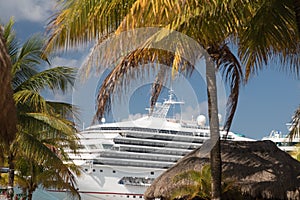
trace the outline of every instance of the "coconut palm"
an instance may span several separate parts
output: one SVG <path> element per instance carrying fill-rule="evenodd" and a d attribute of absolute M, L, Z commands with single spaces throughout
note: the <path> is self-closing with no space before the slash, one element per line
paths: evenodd
<path fill-rule="evenodd" d="M 177 189 L 174 193 L 175 194 L 171 194 L 171 199 L 190 199 L 188 200 L 197 199 L 208 200 L 211 196 L 211 172 L 210 165 L 207 164 L 202 167 L 201 171 L 190 170 L 176 175 L 173 179 L 173 180 L 175 184 L 181 181 L 186 182 L 185 187 L 181 187 Z M 229 182 L 228 180 L 224 182 L 222 182 L 222 194 L 233 192 L 239 189 L 233 186 L 233 182 Z"/>
<path fill-rule="evenodd" d="M 92 40 L 98 40 L 99 44 L 114 31 L 119 34 L 123 31 L 134 28 L 154 26 L 175 30 L 185 34 L 197 41 L 210 55 L 206 60 L 212 59 L 218 68 L 224 67 L 225 77 L 231 77 L 231 89 L 230 102 L 236 102 L 229 105 L 230 111 L 235 111 L 238 94 L 238 86 L 242 79 L 238 60 L 225 43 L 231 41 L 238 46 L 238 54 L 245 68 L 247 79 L 270 61 L 274 56 L 278 56 L 280 62 L 286 66 L 288 70 L 299 73 L 297 40 L 299 41 L 296 29 L 296 23 L 295 8 L 291 0 L 282 2 L 278 0 L 268 1 L 264 0 L 258 1 L 231 0 L 223 1 L 167 1 L 163 0 L 149 1 L 87 1 L 68 1 L 63 6 L 63 10 L 54 17 L 50 24 L 50 37 L 46 50 L 63 48 L 67 49 L 78 44 L 85 44 Z M 150 57 L 153 61 L 161 60 L 165 63 L 176 59 L 176 52 L 163 60 L 159 58 L 161 51 L 153 51 L 148 46 L 159 37 L 151 35 L 146 42 L 137 47 L 137 50 L 125 55 L 112 71 L 99 91 L 98 100 L 98 118 L 103 114 L 105 105 L 109 105 L 112 93 L 115 89 L 122 78 L 130 78 L 130 72 L 135 70 Z M 214 80 L 214 68 L 207 65 L 207 83 L 213 83 L 208 85 L 209 113 L 211 134 L 217 144 L 212 152 L 212 168 L 213 180 L 213 199 L 218 199 L 220 195 L 220 171 L 219 142 L 216 92 Z M 228 120 L 225 127 L 229 128 L 235 112 L 228 112 Z M 93 60 L 98 61 L 101 55 L 97 54 Z M 159 89 L 154 94 L 160 91 L 159 83 L 154 86 Z M 96 44 L 93 53 L 98 53 Z M 161 37 L 160 42 L 169 35 Z M 120 49 L 111 47 L 111 51 Z M 171 66 L 180 70 L 175 64 Z"/>
<path fill-rule="evenodd" d="M 210 188 L 211 178 L 210 167 L 209 165 L 205 165 L 200 172 L 194 171 L 190 171 L 184 172 L 175 176 L 173 181 L 176 182 L 186 180 L 191 182 L 190 186 L 188 183 L 186 188 L 180 188 L 176 193 L 172 195 L 172 199 L 176 199 L 181 197 L 188 196 L 188 199 L 192 199 L 195 197 L 199 197 L 202 199 L 210 199 L 211 195 L 211 186 Z M 196 183 L 197 184 L 192 184 L 192 183 Z M 186 191 L 189 190 L 189 192 Z"/>
<path fill-rule="evenodd" d="M 58 67 L 41 70 L 41 66 L 50 62 L 46 59 L 42 59 L 43 41 L 40 36 L 34 36 L 26 41 L 22 46 L 19 47 L 12 29 L 13 23 L 11 20 L 5 27 L 4 36 L 12 62 L 12 68 L 11 73 L 13 77 L 11 82 L 14 93 L 13 97 L 16 103 L 18 120 L 16 137 L 5 152 L 9 157 L 11 164 L 9 182 L 13 183 L 14 177 L 14 169 L 21 173 L 18 180 L 24 177 L 36 177 L 30 180 L 31 185 L 24 188 L 29 190 L 29 197 L 37 186 L 60 188 L 68 188 L 74 194 L 78 194 L 74 187 L 76 183 L 72 172 L 79 173 L 73 165 L 69 166 L 63 162 L 68 161 L 68 157 L 63 148 L 68 148 L 75 151 L 77 147 L 77 141 L 75 124 L 71 121 L 75 113 L 71 104 L 46 100 L 41 94 L 42 90 L 49 89 L 53 91 L 59 90 L 66 92 L 69 87 L 72 86 L 75 79 L 76 70 L 68 67 Z M 46 176 L 42 174 L 51 174 L 51 176 Z M 27 163 L 27 168 L 23 166 Z"/>
<path fill-rule="evenodd" d="M 169 55 L 158 50 L 152 50 L 148 48 L 143 48 L 143 43 L 137 50 L 124 57 L 105 80 L 102 87 L 99 91 L 98 100 L 98 108 L 97 115 L 101 118 L 107 105 L 109 106 L 110 100 L 117 83 L 127 74 L 130 74 L 130 71 L 135 70 L 140 63 L 150 61 L 154 61 L 161 60 L 163 64 L 169 64 L 173 62 L 175 56 L 171 54 Z M 95 38 L 100 40 L 105 37 L 119 26 L 117 31 L 124 30 L 122 26 L 126 25 L 129 20 L 124 20 L 120 27 L 119 25 L 124 15 L 113 15 L 121 17 L 115 19 L 109 15 L 116 13 L 115 9 L 124 8 L 121 12 L 127 14 L 126 18 L 132 19 L 135 21 L 145 14 L 144 24 L 129 24 L 129 26 L 152 26 L 156 24 L 150 20 L 148 25 L 146 19 L 156 19 L 156 16 L 149 16 L 154 13 L 147 13 L 147 10 L 161 8 L 160 5 L 148 5 L 142 10 L 136 12 L 139 16 L 130 15 L 128 7 L 133 3 L 127 1 L 124 5 L 113 2 L 98 2 L 94 4 L 95 8 L 91 9 L 87 12 L 78 11 L 83 14 L 82 19 L 92 22 L 93 26 L 101 24 L 102 27 L 107 27 L 108 29 L 99 30 L 100 26 L 93 29 L 99 31 Z M 51 23 L 53 33 L 51 36 L 46 49 L 53 48 L 54 44 L 58 46 L 68 40 L 69 47 L 74 45 L 79 41 L 86 42 L 92 32 L 86 31 L 82 34 L 78 27 L 85 26 L 84 23 L 78 26 L 74 22 L 70 14 L 88 4 L 84 3 L 73 2 L 73 4 L 69 4 Z M 229 50 L 224 42 L 224 36 L 215 44 L 216 38 L 213 38 L 214 44 L 206 42 L 209 37 L 205 37 L 205 40 L 199 40 L 200 38 L 194 38 L 204 44 L 203 46 L 209 50 L 211 54 L 218 55 L 214 57 L 216 63 L 220 63 L 224 64 L 228 67 L 225 71 L 226 76 L 231 78 L 232 93 L 230 102 L 235 102 L 229 104 L 231 109 L 228 120 L 225 127 L 229 129 L 233 116 L 234 111 L 237 105 L 238 89 L 242 79 L 241 74 L 240 66 L 235 57 Z M 213 174 L 218 176 L 213 179 L 220 183 L 220 164 L 219 131 L 217 103 L 215 81 L 214 66 L 208 65 L 207 78 L 210 110 L 209 115 L 212 139 L 217 142 L 214 150 L 213 161 L 212 165 L 217 167 L 213 167 Z M 166 27 L 175 21 L 167 21 L 166 15 L 170 15 L 174 18 L 179 12 L 181 18 L 184 10 L 188 6 L 179 7 L 176 13 L 172 11 L 174 7 L 172 1 L 169 6 L 160 1 L 155 2 L 167 7 L 167 13 L 159 18 L 159 23 Z M 161 88 L 162 81 L 160 84 L 155 83 L 154 97 L 151 102 L 153 107 Z M 186 20 L 187 23 L 177 24 L 178 30 L 184 30 L 189 24 L 189 15 Z M 105 12 L 98 11 L 102 14 L 97 15 L 97 12 L 93 15 L 86 14 L 94 11 L 105 8 L 108 7 L 112 9 Z M 138 1 L 133 4 L 131 10 L 137 9 L 142 2 Z M 116 21 L 110 26 L 102 25 L 113 19 Z M 193 36 L 195 29 L 188 26 L 190 36 Z M 214 185 L 219 194 L 221 188 L 215 184 Z M 69 35 L 69 38 L 59 37 L 64 35 Z M 71 28 L 74 32 L 68 32 Z M 90 16 L 96 19 L 89 19 Z M 68 22 L 66 30 L 66 22 Z M 192 15 L 197 13 L 190 13 Z M 108 18 L 110 20 L 103 20 Z M 221 64 L 217 67 L 223 66 Z M 163 59 L 159 58 L 166 57 Z"/>

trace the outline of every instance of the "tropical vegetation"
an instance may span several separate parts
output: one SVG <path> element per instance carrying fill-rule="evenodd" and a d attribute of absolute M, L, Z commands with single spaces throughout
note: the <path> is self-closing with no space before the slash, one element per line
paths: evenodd
<path fill-rule="evenodd" d="M 42 93 L 47 90 L 66 92 L 74 83 L 76 72 L 74 68 L 61 66 L 44 69 L 50 63 L 48 59 L 42 57 L 44 41 L 40 36 L 36 35 L 31 37 L 21 45 L 17 41 L 16 35 L 13 29 L 13 21 L 10 21 L 4 28 L 3 36 L 12 65 L 11 72 L 12 78 L 11 83 L 13 91 L 13 97 L 17 110 L 16 114 L 17 120 L 17 130 L 13 139 L 9 144 L 1 142 L 0 145 L 2 166 L 9 163 L 9 182 L 12 187 L 15 179 L 17 185 L 23 190 L 24 195 L 31 199 L 34 191 L 39 187 L 47 188 L 66 189 L 72 193 L 75 197 L 80 198 L 76 188 L 76 182 L 74 174 L 79 175 L 79 171 L 77 167 L 70 162 L 65 150 L 68 149 L 75 152 L 78 146 L 77 141 L 75 125 L 72 120 L 76 113 L 72 105 L 64 102 L 46 100 Z"/>
<path fill-rule="evenodd" d="M 198 171 L 192 170 L 177 174 L 173 179 L 173 181 L 175 184 L 179 182 L 186 182 L 183 187 L 178 188 L 174 192 L 170 191 L 171 200 L 179 199 L 194 200 L 196 199 L 201 200 L 209 200 L 211 197 L 211 172 L 210 165 L 207 164 L 202 167 L 201 171 Z M 223 180 L 221 190 L 222 196 L 228 195 L 232 195 L 231 199 L 234 195 L 235 199 L 239 199 L 238 197 L 242 198 L 237 187 L 234 186 L 233 181 Z"/>
<path fill-rule="evenodd" d="M 71 0 L 62 2 L 61 9 L 49 24 L 50 34 L 46 49 L 46 53 L 56 48 L 65 50 L 80 45 L 85 45 L 92 41 L 97 41 L 90 60 L 87 64 L 87 73 L 91 64 L 96 64 L 103 57 L 97 49 L 103 41 L 114 33 L 118 34 L 135 28 L 148 27 L 165 28 L 160 32 L 150 36 L 134 50 L 121 57 L 114 65 L 115 67 L 108 76 L 98 93 L 98 117 L 102 116 L 109 106 L 114 91 L 118 91 L 116 87 L 125 87 L 129 84 L 121 84 L 123 79 L 135 79 L 133 71 L 143 66 L 143 63 L 159 61 L 170 66 L 176 71 L 182 71 L 188 69 L 183 61 L 182 55 L 186 50 L 179 40 L 174 41 L 177 45 L 175 51 L 170 54 L 151 48 L 151 44 L 165 40 L 172 31 L 166 33 L 165 29 L 177 31 L 190 37 L 200 44 L 210 55 L 206 60 L 212 59 L 218 69 L 223 69 L 225 77 L 229 79 L 231 94 L 229 98 L 227 123 L 225 127 L 229 130 L 237 103 L 239 85 L 243 82 L 240 66 L 244 67 L 246 81 L 272 60 L 281 64 L 283 70 L 299 75 L 299 36 L 296 22 L 300 22 L 299 13 L 299 0 L 270 0 L 249 1 L 241 0 L 209 1 L 197 1 L 193 0 L 183 1 L 158 0 L 154 1 L 145 1 L 141 0 L 133 1 L 117 1 L 113 0 L 107 1 L 86 0 L 80 1 Z M 207 65 L 207 83 L 211 83 L 208 87 L 209 114 L 211 133 L 216 143 L 211 155 L 211 166 L 213 181 L 212 199 L 220 199 L 221 165 L 219 143 L 219 129 L 216 90 L 214 79 L 215 75 L 214 66 Z M 152 105 L 155 101 L 163 83 L 164 71 L 157 72 L 157 81 L 154 85 Z M 105 54 L 112 55 L 121 49 L 116 46 L 110 46 L 111 53 L 105 52 Z M 228 42 L 234 44 L 234 48 L 229 49 Z"/>

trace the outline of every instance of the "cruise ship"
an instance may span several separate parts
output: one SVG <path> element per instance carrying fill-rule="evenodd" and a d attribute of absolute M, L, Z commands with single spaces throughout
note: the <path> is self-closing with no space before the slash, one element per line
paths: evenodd
<path fill-rule="evenodd" d="M 196 148 L 200 147 L 204 141 L 210 139 L 210 133 L 209 128 L 205 125 L 206 121 L 205 117 L 201 115 L 194 121 L 184 121 L 166 117 L 171 105 L 183 104 L 183 102 L 173 100 L 173 95 L 171 90 L 168 98 L 162 103 L 157 103 L 152 111 L 147 116 L 131 121 L 112 123 L 103 123 L 89 127 L 79 133 L 81 148 L 78 150 L 79 154 L 70 154 L 70 158 L 78 165 L 82 167 L 82 175 L 78 178 L 78 190 L 84 200 L 97 200 L 101 199 L 106 200 L 143 199 L 143 194 L 147 188 L 153 181 L 157 177 L 174 164 L 182 157 Z M 237 141 L 253 140 L 242 135 L 231 132 L 220 131 L 221 138 Z M 57 199 L 63 199 L 64 191 L 51 191 L 57 195 L 62 195 Z"/>
<path fill-rule="evenodd" d="M 297 131 L 293 138 L 290 137 L 289 134 L 285 134 L 280 131 L 276 130 L 272 130 L 269 135 L 262 138 L 262 140 L 270 140 L 274 142 L 277 146 L 279 148 L 284 151 L 289 152 L 299 151 L 299 146 L 296 145 L 300 144 L 300 126 L 299 128 L 298 126 Z M 287 124 L 288 129 L 290 132 L 291 128 L 291 124 Z"/>

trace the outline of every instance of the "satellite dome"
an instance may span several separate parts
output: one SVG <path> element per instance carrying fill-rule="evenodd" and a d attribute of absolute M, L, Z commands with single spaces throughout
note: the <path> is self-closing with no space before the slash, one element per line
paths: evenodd
<path fill-rule="evenodd" d="M 197 124 L 200 126 L 204 126 L 206 122 L 206 117 L 203 115 L 199 115 L 197 118 Z"/>

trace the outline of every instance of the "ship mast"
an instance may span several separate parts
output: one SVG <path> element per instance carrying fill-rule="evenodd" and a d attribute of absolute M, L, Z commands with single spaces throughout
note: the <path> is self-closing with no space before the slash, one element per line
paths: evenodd
<path fill-rule="evenodd" d="M 183 103 L 185 102 L 175 101 L 173 97 L 174 96 L 174 92 L 171 88 L 170 90 L 169 93 L 169 98 L 163 102 L 163 104 L 157 102 L 155 105 L 152 115 L 153 117 L 160 118 L 166 118 L 166 117 L 171 105 L 181 104 L 185 104 Z"/>

